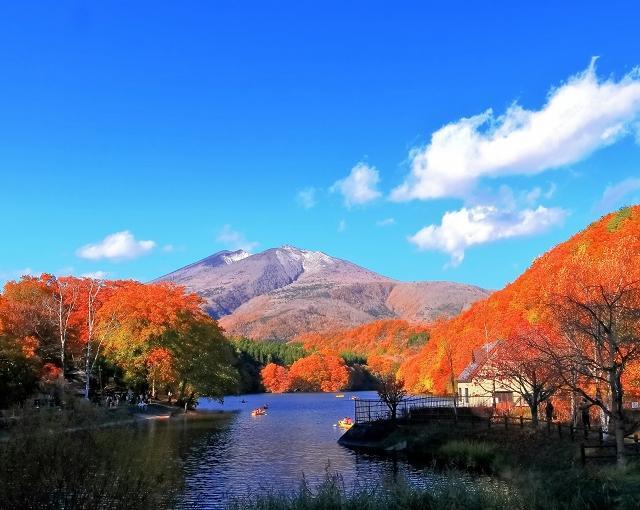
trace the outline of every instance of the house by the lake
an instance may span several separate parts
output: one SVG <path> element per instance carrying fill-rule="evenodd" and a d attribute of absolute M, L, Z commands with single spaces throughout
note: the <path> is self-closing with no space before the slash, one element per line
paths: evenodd
<path fill-rule="evenodd" d="M 493 369 L 492 363 L 500 353 L 501 339 L 480 346 L 472 352 L 472 360 L 459 375 L 457 379 L 457 389 L 461 404 L 471 406 L 491 406 L 501 403 L 517 405 L 521 405 L 521 396 L 513 392 L 514 386 L 514 381 L 503 380 Z"/>

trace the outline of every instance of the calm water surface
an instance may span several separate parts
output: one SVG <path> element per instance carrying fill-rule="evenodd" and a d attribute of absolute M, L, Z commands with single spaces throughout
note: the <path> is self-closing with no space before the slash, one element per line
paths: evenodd
<path fill-rule="evenodd" d="M 221 508 L 232 498 L 241 498 L 266 491 L 291 491 L 299 487 L 303 476 L 310 485 L 315 486 L 324 479 L 327 473 L 337 473 L 341 475 L 347 487 L 358 486 L 376 487 L 400 477 L 418 486 L 435 486 L 444 482 L 445 476 L 400 460 L 354 452 L 338 445 L 337 440 L 344 431 L 334 426 L 341 417 L 353 416 L 354 404 L 350 397 L 375 398 L 375 392 L 346 392 L 344 398 L 336 398 L 335 394 L 315 393 L 245 395 L 225 398 L 224 404 L 206 400 L 201 401 L 199 409 L 237 411 L 233 414 L 217 416 L 212 419 L 174 420 L 153 425 L 150 431 L 178 446 L 186 481 L 182 504 L 199 508 Z M 267 416 L 251 417 L 251 410 L 267 403 L 269 407 Z"/>

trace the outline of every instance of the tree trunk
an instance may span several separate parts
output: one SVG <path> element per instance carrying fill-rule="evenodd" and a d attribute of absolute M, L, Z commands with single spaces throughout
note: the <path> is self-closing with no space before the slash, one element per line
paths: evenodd
<path fill-rule="evenodd" d="M 613 424 L 615 432 L 616 450 L 616 456 L 617 464 L 620 468 L 626 464 L 624 445 L 624 440 L 625 432 L 624 428 L 625 420 L 625 412 L 623 404 L 623 392 L 621 380 L 621 373 L 612 369 L 609 375 L 609 381 L 611 401 L 612 417 L 614 422 Z"/>
<path fill-rule="evenodd" d="M 60 353 L 61 365 L 61 374 L 64 381 L 65 375 L 65 356 L 66 340 L 63 334 L 61 332 L 60 337 L 60 341 L 61 349 Z"/>
<path fill-rule="evenodd" d="M 536 403 L 532 403 L 530 404 L 530 408 L 532 420 L 532 425 L 535 429 L 537 427 L 539 423 L 538 412 L 538 408 L 537 401 Z"/>
<path fill-rule="evenodd" d="M 616 452 L 616 460 L 619 467 L 626 465 L 626 461 L 624 441 L 625 433 L 624 428 L 624 424 L 623 420 L 616 416 L 615 421 L 615 430 Z"/>
<path fill-rule="evenodd" d="M 88 341 L 87 346 L 87 354 L 85 362 L 85 379 L 86 377 L 85 386 L 85 393 L 84 397 L 88 400 L 89 399 L 90 385 L 90 374 L 91 370 L 90 353 L 90 344 Z"/>

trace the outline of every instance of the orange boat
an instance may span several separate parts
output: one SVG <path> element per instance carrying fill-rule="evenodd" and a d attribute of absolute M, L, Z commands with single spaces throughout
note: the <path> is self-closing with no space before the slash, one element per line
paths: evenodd
<path fill-rule="evenodd" d="M 265 415 L 267 414 L 265 409 L 263 408 L 257 408 L 252 411 L 252 416 L 260 416 Z"/>

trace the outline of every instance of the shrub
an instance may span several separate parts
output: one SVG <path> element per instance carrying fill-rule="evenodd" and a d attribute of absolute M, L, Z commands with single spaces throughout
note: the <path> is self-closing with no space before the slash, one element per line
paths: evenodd
<path fill-rule="evenodd" d="M 451 467 L 455 467 L 476 472 L 490 473 L 495 471 L 495 464 L 497 455 L 494 447 L 486 443 L 467 440 L 453 440 L 444 444 L 438 449 L 437 454 L 438 460 Z"/>

